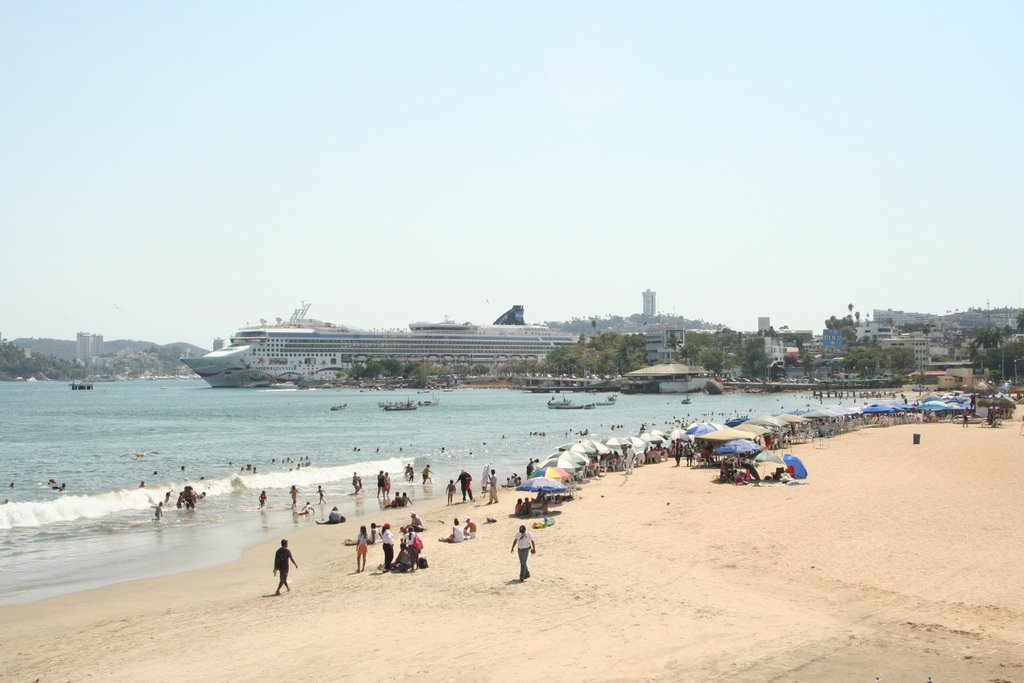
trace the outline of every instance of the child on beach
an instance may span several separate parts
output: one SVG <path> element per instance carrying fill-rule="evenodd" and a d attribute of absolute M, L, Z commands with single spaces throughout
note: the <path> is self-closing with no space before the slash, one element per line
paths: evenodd
<path fill-rule="evenodd" d="M 456 492 L 454 480 L 450 480 L 446 490 L 447 492 L 447 504 L 452 506 L 454 496 Z"/>

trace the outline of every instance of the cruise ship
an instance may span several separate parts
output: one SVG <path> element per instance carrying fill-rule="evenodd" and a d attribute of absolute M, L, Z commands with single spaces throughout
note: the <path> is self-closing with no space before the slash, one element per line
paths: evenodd
<path fill-rule="evenodd" d="M 310 304 L 303 302 L 286 322 L 279 318 L 274 325 L 262 320 L 260 326 L 242 328 L 231 337 L 230 344 L 200 357 L 183 356 L 180 360 L 213 387 L 259 387 L 284 382 L 314 382 L 335 378 L 337 373 L 360 363 L 376 360 L 428 361 L 443 365 L 460 364 L 493 366 L 506 361 L 543 360 L 553 349 L 576 343 L 575 335 L 554 331 L 545 326 L 525 324 L 523 306 L 515 305 L 490 325 L 448 322 L 409 324 L 409 331 L 365 331 L 307 317 Z"/>

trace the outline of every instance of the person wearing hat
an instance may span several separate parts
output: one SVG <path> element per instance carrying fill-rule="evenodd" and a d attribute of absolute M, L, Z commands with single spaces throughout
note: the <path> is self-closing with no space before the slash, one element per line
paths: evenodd
<path fill-rule="evenodd" d="M 394 546 L 395 540 L 392 532 L 390 523 L 383 524 L 383 531 L 381 536 L 384 554 L 384 562 L 383 567 L 384 571 L 391 571 L 394 555 Z"/>
<path fill-rule="evenodd" d="M 464 518 L 464 533 L 467 540 L 476 538 L 477 526 L 475 522 L 473 522 L 468 516 Z"/>
<path fill-rule="evenodd" d="M 416 532 L 421 532 L 425 530 L 425 527 L 422 521 L 419 517 L 416 512 L 410 512 L 411 521 L 409 526 L 412 530 Z"/>

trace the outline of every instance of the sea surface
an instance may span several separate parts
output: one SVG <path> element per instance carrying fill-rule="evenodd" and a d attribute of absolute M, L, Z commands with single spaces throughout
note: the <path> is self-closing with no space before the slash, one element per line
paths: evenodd
<path fill-rule="evenodd" d="M 327 490 L 327 505 L 316 507 L 319 520 L 336 504 L 347 517 L 377 512 L 376 472 L 390 471 L 394 491 L 406 491 L 414 501 L 444 495 L 445 484 L 465 467 L 473 476 L 475 491 L 485 465 L 495 468 L 501 481 L 514 472 L 524 475 L 529 458 L 542 458 L 585 431 L 600 440 L 706 419 L 719 423 L 732 416 L 774 413 L 808 407 L 809 395 L 758 394 L 694 395 L 690 406 L 671 395 L 623 395 L 616 405 L 587 410 L 549 410 L 545 405 L 550 396 L 495 389 L 469 389 L 423 394 L 412 391 L 362 391 L 351 389 L 213 389 L 200 380 L 98 382 L 92 391 L 73 391 L 63 382 L 0 382 L 0 501 L 0 551 L 5 568 L 0 577 L 0 604 L 20 603 L 128 580 L 172 573 L 236 559 L 244 549 L 314 521 L 292 515 L 289 487 L 300 488 L 299 503 L 317 503 L 317 485 Z M 439 399 L 439 405 L 406 412 L 384 412 L 379 401 L 424 400 Z M 194 511 L 175 508 L 177 494 L 188 483 L 207 495 Z M 417 474 L 429 463 L 435 485 L 405 484 L 402 471 L 411 462 Z M 358 471 L 368 494 L 352 495 L 351 477 Z M 153 508 L 171 492 L 162 522 L 154 521 Z M 578 402 L 601 401 L 605 396 L 569 395 Z M 266 489 L 269 508 L 259 511 L 258 495 Z M 342 403 L 348 408 L 332 412 L 329 406 Z M 295 467 L 308 457 L 309 467 Z"/>

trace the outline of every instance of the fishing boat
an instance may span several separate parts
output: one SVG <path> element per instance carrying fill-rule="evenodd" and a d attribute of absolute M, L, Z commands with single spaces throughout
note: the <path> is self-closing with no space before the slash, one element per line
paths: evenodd
<path fill-rule="evenodd" d="M 410 400 L 397 402 L 384 402 L 377 404 L 387 412 L 396 411 L 401 411 L 416 410 L 418 406 L 415 401 Z"/>
<path fill-rule="evenodd" d="M 603 401 L 595 402 L 594 405 L 599 406 L 612 406 L 616 405 L 617 397 L 616 395 L 612 395 Z"/>
<path fill-rule="evenodd" d="M 681 404 L 686 405 L 692 404 L 692 400 L 688 397 L 687 397 L 681 400 Z"/>
<path fill-rule="evenodd" d="M 347 404 L 338 404 L 330 406 L 330 411 L 339 411 L 344 410 L 347 406 Z"/>
<path fill-rule="evenodd" d="M 417 403 L 418 407 L 434 407 L 439 405 L 440 399 L 433 398 L 433 399 L 426 401 L 418 401 Z"/>
<path fill-rule="evenodd" d="M 554 397 L 547 402 L 547 407 L 550 409 L 584 409 L 586 406 L 577 404 L 567 398 L 564 397 L 557 400 Z M 593 407 L 593 404 L 587 404 L 592 407 Z"/>

